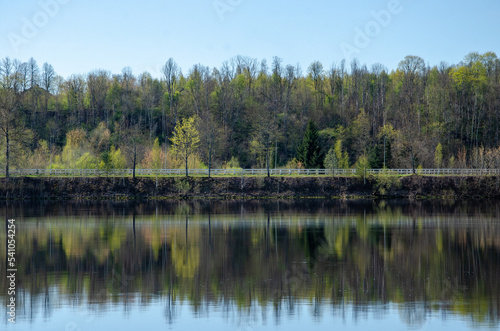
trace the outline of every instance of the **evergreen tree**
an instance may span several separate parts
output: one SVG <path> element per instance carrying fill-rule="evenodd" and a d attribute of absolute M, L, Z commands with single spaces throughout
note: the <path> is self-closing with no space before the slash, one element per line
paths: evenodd
<path fill-rule="evenodd" d="M 370 148 L 368 156 L 369 166 L 372 169 L 379 169 L 383 167 L 383 151 L 381 151 L 381 149 L 379 145 L 375 144 Z"/>
<path fill-rule="evenodd" d="M 297 159 L 304 164 L 305 167 L 309 169 L 319 168 L 323 168 L 323 162 L 324 156 L 320 144 L 318 132 L 314 122 L 309 121 L 302 141 L 298 148 L 297 153 Z"/>

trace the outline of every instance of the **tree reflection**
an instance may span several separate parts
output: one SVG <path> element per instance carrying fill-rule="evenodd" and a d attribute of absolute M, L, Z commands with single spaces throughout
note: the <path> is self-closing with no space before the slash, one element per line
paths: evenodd
<path fill-rule="evenodd" d="M 17 237 L 17 262 L 18 270 L 19 314 L 28 318 L 39 310 L 49 319 L 60 300 L 75 306 L 84 304 L 103 305 L 110 302 L 120 304 L 126 311 L 137 299 L 146 306 L 160 297 L 164 305 L 165 321 L 173 324 L 178 317 L 177 304 L 186 300 L 198 315 L 215 305 L 231 312 L 236 308 L 243 328 L 255 322 L 256 307 L 273 307 L 275 322 L 296 313 L 304 301 L 310 303 L 310 315 L 319 320 L 327 314 L 345 316 L 346 303 L 353 307 L 354 318 L 366 316 L 368 307 L 376 307 L 383 315 L 387 303 L 395 304 L 403 321 L 414 328 L 423 325 L 429 312 L 437 311 L 471 317 L 475 322 L 497 326 L 500 309 L 500 227 L 497 207 L 448 205 L 355 203 L 343 202 L 330 203 L 314 201 L 295 209 L 283 202 L 278 204 L 185 202 L 145 204 L 115 204 L 109 209 L 87 205 L 87 215 L 81 215 L 81 209 L 50 205 L 35 210 L 22 206 L 5 206 L 3 210 L 8 215 L 25 215 Z M 6 265 L 6 236 L 3 232 L 0 241 L 0 263 Z M 0 274 L 0 286 L 7 287 L 4 270 Z"/>

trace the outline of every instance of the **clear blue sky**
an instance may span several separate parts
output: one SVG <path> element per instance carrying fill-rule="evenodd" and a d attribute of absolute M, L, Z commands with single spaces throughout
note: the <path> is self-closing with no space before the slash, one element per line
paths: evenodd
<path fill-rule="evenodd" d="M 52 64 L 58 74 L 66 77 L 74 73 L 84 73 L 101 68 L 118 74 L 123 67 L 130 66 L 136 75 L 146 71 L 159 78 L 162 65 L 172 56 L 186 74 L 193 64 L 201 63 L 213 67 L 218 67 L 233 56 L 242 55 L 270 61 L 274 55 L 281 57 L 285 64 L 300 64 L 304 72 L 312 61 L 320 60 L 326 69 L 346 56 L 341 47 L 347 45 L 358 48 L 352 55 L 363 64 L 382 63 L 391 70 L 407 55 L 419 55 L 432 66 L 443 61 L 456 65 L 470 51 L 493 51 L 500 55 L 500 0 L 456 1 L 406 0 L 388 0 L 309 0 L 197 0 L 183 1 L 161 0 L 56 0 L 26 1 L 2 0 L 0 4 L 0 59 L 7 56 L 25 61 L 34 56 L 40 66 L 45 62 Z M 377 27 L 372 13 L 391 8 L 394 13 Z M 355 41 L 357 31 L 372 28 L 370 37 Z M 52 4 L 46 12 L 41 8 L 43 3 Z"/>

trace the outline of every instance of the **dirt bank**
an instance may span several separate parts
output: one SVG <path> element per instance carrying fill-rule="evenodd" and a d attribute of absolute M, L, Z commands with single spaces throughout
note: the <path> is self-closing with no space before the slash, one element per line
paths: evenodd
<path fill-rule="evenodd" d="M 175 178 L 139 178 L 135 179 L 118 177 L 114 178 L 31 178 L 25 177 L 6 179 L 0 179 L 0 199 L 139 199 L 162 198 L 293 198 L 315 197 L 338 198 L 360 197 L 365 198 L 431 198 L 435 197 L 460 198 L 500 198 L 500 176 L 472 177 L 453 177 L 409 176 L 385 181 L 375 177 L 364 179 L 352 177 L 344 178 L 332 177 L 227 177 L 207 178 L 203 177 Z"/>

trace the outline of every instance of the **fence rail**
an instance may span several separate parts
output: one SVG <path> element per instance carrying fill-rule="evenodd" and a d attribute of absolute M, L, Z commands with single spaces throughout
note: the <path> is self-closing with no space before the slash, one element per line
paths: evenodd
<path fill-rule="evenodd" d="M 133 169 L 116 169 L 108 171 L 93 169 L 14 169 L 9 171 L 10 176 L 71 176 L 75 177 L 104 176 L 132 176 Z M 316 175 L 331 175 L 335 176 L 356 175 L 356 169 L 270 169 L 270 175 L 275 176 L 280 176 L 303 175 L 307 176 Z M 421 175 L 448 175 L 467 176 L 490 175 L 500 175 L 500 169 L 416 169 L 415 172 Z M 236 176 L 267 175 L 267 169 L 211 169 L 211 175 L 227 175 Z M 185 169 L 135 169 L 136 176 L 166 176 L 185 175 Z M 366 175 L 371 175 L 383 173 L 394 175 L 409 175 L 413 174 L 413 169 L 366 169 Z M 189 175 L 208 175 L 208 169 L 188 169 Z M 5 170 L 0 170 L 0 176 L 5 176 Z"/>

